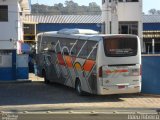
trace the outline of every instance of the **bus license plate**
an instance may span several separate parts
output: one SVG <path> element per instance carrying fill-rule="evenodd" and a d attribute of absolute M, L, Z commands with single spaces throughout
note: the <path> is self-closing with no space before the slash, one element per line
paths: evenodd
<path fill-rule="evenodd" d="M 120 85 L 122 86 L 118 86 L 118 89 L 123 89 L 127 86 L 124 85 Z"/>

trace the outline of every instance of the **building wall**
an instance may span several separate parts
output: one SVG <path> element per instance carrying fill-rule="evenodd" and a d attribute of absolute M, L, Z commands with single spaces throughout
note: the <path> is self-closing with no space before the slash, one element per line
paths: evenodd
<path fill-rule="evenodd" d="M 101 26 L 100 25 L 95 23 L 96 24 L 76 24 L 72 23 L 68 24 L 59 23 L 61 24 L 53 23 L 41 23 L 37 24 L 37 33 L 49 31 L 57 31 L 61 29 L 68 28 L 73 28 L 88 29 L 92 29 L 100 32 L 101 30 Z"/>
<path fill-rule="evenodd" d="M 21 17 L 19 13 L 20 11 L 22 6 L 20 6 L 20 0 L 0 0 L 0 5 L 7 5 L 8 7 L 8 21 L 2 22 L 0 22 L 0 59 L 1 57 L 0 64 L 0 81 L 10 81 L 15 80 L 19 78 L 20 77 L 15 75 L 19 75 L 20 72 L 17 72 L 17 69 L 22 70 L 20 65 L 20 68 L 18 68 L 17 61 L 20 58 L 17 58 L 17 50 L 16 52 L 17 46 L 17 41 L 20 40 L 21 37 L 23 37 L 23 33 L 22 16 Z M 23 71 L 24 72 L 27 74 L 28 74 L 27 71 L 24 71 L 24 68 Z M 27 69 L 28 66 L 26 66 L 25 69 Z M 26 60 L 28 60 L 27 58 Z"/>
<path fill-rule="evenodd" d="M 5 1 L 0 1 L 0 5 L 8 5 L 8 22 L 0 22 L 0 40 L 1 44 L 0 45 L 0 49 L 15 49 L 15 44 L 11 41 L 9 40 L 18 40 L 18 4 L 17 0 L 7 0 Z"/>
<path fill-rule="evenodd" d="M 74 27 L 79 28 L 86 29 L 84 28 L 88 29 L 92 29 L 98 31 L 102 32 L 101 31 L 101 27 L 100 25 L 95 23 L 96 24 L 81 24 L 77 23 L 79 24 L 75 24 L 69 23 L 71 24 L 63 24 L 59 23 L 61 24 L 55 23 L 41 23 L 37 24 L 37 31 L 40 32 L 52 31 L 56 31 L 64 28 L 76 28 Z M 160 28 L 160 23 L 143 23 L 143 27 L 142 31 L 149 31 L 151 30 L 156 31 L 158 30 L 159 32 Z"/>
<path fill-rule="evenodd" d="M 143 23 L 143 31 L 158 31 L 156 30 L 160 31 L 160 23 Z"/>
<path fill-rule="evenodd" d="M 121 21 L 141 21 L 142 19 L 142 3 L 141 3 L 142 1 L 140 0 L 140 2 L 119 2 L 118 5 L 117 9 L 118 15 L 118 20 Z"/>
<path fill-rule="evenodd" d="M 149 94 L 156 94 L 160 95 L 160 78 L 159 80 L 160 76 L 159 72 L 160 70 L 160 56 L 158 55 L 148 55 L 146 56 L 142 56 L 142 93 Z"/>
<path fill-rule="evenodd" d="M 143 39 L 145 46 L 145 52 L 149 54 L 150 53 L 154 53 L 159 54 L 160 52 L 160 23 L 143 23 Z M 153 38 L 154 40 L 154 49 L 153 46 Z"/>

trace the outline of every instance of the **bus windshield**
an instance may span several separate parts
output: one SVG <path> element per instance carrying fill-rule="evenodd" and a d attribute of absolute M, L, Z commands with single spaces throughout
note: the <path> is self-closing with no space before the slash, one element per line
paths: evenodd
<path fill-rule="evenodd" d="M 111 57 L 124 57 L 133 56 L 137 55 L 137 47 L 138 49 L 137 37 L 121 37 L 123 36 L 118 37 L 114 37 L 110 36 L 112 37 L 104 37 L 104 48 L 106 56 Z"/>

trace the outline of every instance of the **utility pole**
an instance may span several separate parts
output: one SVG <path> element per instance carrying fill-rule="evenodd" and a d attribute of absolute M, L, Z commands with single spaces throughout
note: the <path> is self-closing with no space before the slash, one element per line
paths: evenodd
<path fill-rule="evenodd" d="M 111 0 L 111 25 L 110 23 L 111 27 L 110 26 L 111 30 L 111 34 L 118 34 L 119 33 L 118 30 L 119 27 L 117 26 L 119 26 L 118 21 L 118 17 L 117 8 L 118 0 Z"/>
<path fill-rule="evenodd" d="M 103 14 L 105 15 L 103 15 L 105 22 L 105 33 L 108 34 L 118 34 L 118 27 L 119 29 L 118 24 L 118 17 L 117 8 L 118 0 L 111 0 L 111 2 L 108 1 L 110 0 L 106 0 L 105 5 L 105 7 L 103 9 Z"/>
<path fill-rule="evenodd" d="M 152 54 L 155 54 L 155 41 L 156 40 L 152 39 Z"/>
<path fill-rule="evenodd" d="M 105 29 L 106 27 L 105 32 L 106 34 L 110 34 L 110 11 L 109 0 L 107 0 L 106 5 L 107 5 L 106 14 L 106 18 Z"/>

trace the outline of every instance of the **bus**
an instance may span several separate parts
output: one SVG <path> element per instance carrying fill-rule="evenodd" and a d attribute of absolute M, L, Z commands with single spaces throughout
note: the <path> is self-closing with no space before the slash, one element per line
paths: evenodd
<path fill-rule="evenodd" d="M 44 82 L 47 83 L 54 82 L 58 83 L 74 88 L 79 95 L 86 93 L 101 95 L 117 94 L 134 93 L 139 93 L 141 90 L 141 52 L 140 41 L 139 37 L 135 35 L 117 34 L 115 35 L 99 34 L 95 31 L 91 30 L 79 29 L 62 29 L 64 30 L 49 32 L 39 33 L 37 36 L 37 61 L 36 59 L 38 76 L 44 77 Z"/>

